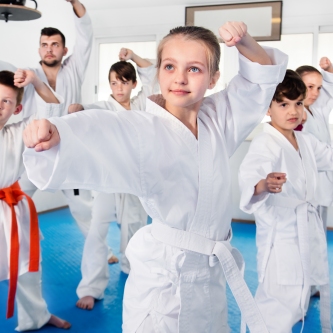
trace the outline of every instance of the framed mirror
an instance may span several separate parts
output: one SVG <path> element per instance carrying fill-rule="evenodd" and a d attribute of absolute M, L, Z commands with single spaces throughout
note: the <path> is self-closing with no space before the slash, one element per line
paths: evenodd
<path fill-rule="evenodd" d="M 185 7 L 185 25 L 191 26 L 189 25 L 201 26 L 211 30 L 216 34 L 220 42 L 222 42 L 218 34 L 219 27 L 228 21 L 242 21 L 247 25 L 249 34 L 257 41 L 276 41 L 281 39 L 282 11 L 282 1 L 272 1 L 268 2 L 260 2 L 220 5 L 198 6 Z"/>

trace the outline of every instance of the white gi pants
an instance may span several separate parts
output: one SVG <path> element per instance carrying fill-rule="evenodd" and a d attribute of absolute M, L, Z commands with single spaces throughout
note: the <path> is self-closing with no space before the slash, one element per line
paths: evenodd
<path fill-rule="evenodd" d="M 116 220 L 115 211 L 115 194 L 99 193 L 94 194 L 94 199 L 92 215 L 93 215 L 92 222 L 85 242 L 81 266 L 82 279 L 79 284 L 77 290 L 77 294 L 79 298 L 87 296 L 91 296 L 97 299 L 102 299 L 109 280 L 109 272 L 107 259 L 111 257 L 112 253 L 107 244 L 107 235 L 110 222 Z M 129 240 L 139 228 L 147 224 L 147 216 L 145 212 L 145 219 L 137 222 L 124 220 L 129 213 L 123 213 L 117 216 L 118 222 L 121 226 L 122 240 L 124 232 L 126 237 L 125 249 Z M 130 269 L 128 260 L 122 250 L 121 251 L 123 254 L 121 260 L 121 270 L 128 274 Z M 126 210 L 132 210 L 129 205 Z"/>
<path fill-rule="evenodd" d="M 28 272 L 19 276 L 18 279 L 16 295 L 16 299 L 18 315 L 18 325 L 16 328 L 17 331 L 22 331 L 39 329 L 43 326 L 50 320 L 51 314 L 48 312 L 46 303 L 42 296 L 41 285 L 41 271 L 37 272 Z"/>
<path fill-rule="evenodd" d="M 91 191 L 85 190 L 79 190 L 79 195 L 74 195 L 74 190 L 62 190 L 62 192 L 66 198 L 70 211 L 83 235 L 86 237 L 88 233 L 91 221 L 92 215 L 92 198 Z M 24 192 L 31 197 L 33 196 L 37 189 L 37 188 L 27 177 L 26 171 L 20 179 L 19 182 L 23 192 Z"/>
<path fill-rule="evenodd" d="M 264 280 L 263 282 L 259 284 L 256 292 L 255 299 L 268 329 L 270 333 L 292 333 L 292 327 L 303 317 L 301 306 L 301 298 L 303 286 L 301 285 L 284 285 L 278 284 L 277 277 L 277 263 L 275 250 L 273 246 L 267 265 Z"/>

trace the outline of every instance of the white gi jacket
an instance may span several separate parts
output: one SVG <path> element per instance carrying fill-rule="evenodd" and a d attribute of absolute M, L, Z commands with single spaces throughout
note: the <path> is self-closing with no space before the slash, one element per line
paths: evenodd
<path fill-rule="evenodd" d="M 304 109 L 307 114 L 307 120 L 303 126 L 303 131 L 311 133 L 322 142 L 331 145 L 331 138 L 329 126 L 329 117 L 330 113 L 333 108 L 333 74 L 326 71 L 322 71 L 323 79 L 323 85 L 318 98 L 310 107 L 312 114 L 308 110 Z M 316 198 L 319 205 L 327 207 L 333 205 L 333 171 L 321 171 L 319 174 L 319 181 L 317 189 Z"/>
<path fill-rule="evenodd" d="M 57 75 L 56 86 L 55 91 L 64 98 L 64 103 L 62 113 L 58 115 L 60 116 L 68 114 L 68 108 L 70 104 L 81 102 L 81 89 L 83 82 L 85 73 L 89 60 L 92 47 L 93 37 L 93 32 L 90 18 L 87 11 L 83 17 L 79 18 L 73 12 L 76 31 L 76 39 L 74 49 L 72 54 L 64 60 Z M 28 68 L 34 71 L 43 82 L 48 83 L 47 78 L 41 65 L 36 68 Z M 30 116 L 33 112 L 28 100 L 25 102 L 25 107 L 23 116 L 26 117 Z"/>
<path fill-rule="evenodd" d="M 240 166 L 239 175 L 241 194 L 240 208 L 247 213 L 254 213 L 256 222 L 257 264 L 259 282 L 264 282 L 266 269 L 272 247 L 274 246 L 276 255 L 277 267 L 277 282 L 281 285 L 304 285 L 304 292 L 302 296 L 301 305 L 304 309 L 306 295 L 310 285 L 329 286 L 329 274 L 327 256 L 327 244 L 322 222 L 318 214 L 316 198 L 316 189 L 318 185 L 318 170 L 322 171 L 333 170 L 333 152 L 331 146 L 321 142 L 311 134 L 295 131 L 299 153 L 279 131 L 268 123 L 264 125 L 263 132 L 253 139 L 248 152 Z M 282 188 L 282 192 L 278 194 L 265 193 L 254 196 L 254 187 L 261 180 L 266 178 L 268 174 L 273 172 L 282 172 L 287 174 L 287 181 Z M 321 298 L 325 297 L 323 292 Z"/>
<path fill-rule="evenodd" d="M 231 271 L 234 276 L 228 281 L 234 291 L 238 288 L 238 300 L 251 332 L 266 332 L 260 314 L 251 312 L 256 306 L 248 290 L 241 281 L 240 274 L 229 251 L 232 247 L 228 243 L 232 213 L 230 200 L 231 180 L 229 166 L 229 158 L 254 127 L 260 122 L 266 112 L 276 87 L 285 75 L 287 56 L 277 50 L 266 49 L 276 66 L 263 66 L 251 62 L 240 55 L 240 74 L 233 79 L 227 89 L 204 99 L 198 115 L 198 141 L 185 125 L 163 108 L 164 100 L 159 96 L 153 96 L 147 103 L 146 112 L 125 112 L 89 111 L 51 120 L 57 126 L 61 139 L 60 144 L 48 151 L 37 153 L 32 149 L 27 149 L 23 155 L 29 178 L 40 188 L 54 190 L 60 188 L 90 188 L 98 191 L 128 193 L 138 196 L 147 213 L 153 218 L 153 223 L 139 230 L 130 241 L 126 253 L 131 265 L 131 271 L 125 287 L 123 332 L 135 332 L 148 316 L 152 317 L 155 325 L 162 332 L 228 332 L 225 277 L 218 262 L 223 261 L 227 276 Z M 189 242 L 181 244 L 182 239 Z"/>
<path fill-rule="evenodd" d="M 0 189 L 7 188 L 16 182 L 24 171 L 22 155 L 24 147 L 22 136 L 23 131 L 27 125 L 34 117 L 34 115 L 17 123 L 4 126 L 0 131 Z M 29 267 L 30 239 L 30 217 L 29 208 L 26 199 L 22 199 L 15 207 L 17 218 L 20 245 L 19 260 L 19 275 L 26 273 Z M 11 224 L 11 211 L 6 202 L 0 200 L 0 281 L 5 280 L 9 278 L 9 272 L 8 268 L 9 264 Z M 63 108 L 63 104 L 48 104 L 44 102 L 45 119 L 45 117 L 53 114 L 58 114 L 59 110 Z M 57 95 L 58 101 L 63 102 L 60 96 Z"/>

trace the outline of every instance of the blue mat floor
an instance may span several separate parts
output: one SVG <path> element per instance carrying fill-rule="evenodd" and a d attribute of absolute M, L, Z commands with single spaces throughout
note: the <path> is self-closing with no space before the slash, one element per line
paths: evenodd
<path fill-rule="evenodd" d="M 80 264 L 84 241 L 83 237 L 70 214 L 68 209 L 60 210 L 40 215 L 40 227 L 45 238 L 42 242 L 43 270 L 43 294 L 50 312 L 71 322 L 72 326 L 69 332 L 76 333 L 120 333 L 122 320 L 122 296 L 127 276 L 121 272 L 118 264 L 109 266 L 110 272 L 110 280 L 103 300 L 97 302 L 93 310 L 89 311 L 78 309 L 75 305 L 77 300 L 76 289 L 81 277 L 80 270 Z M 246 264 L 245 278 L 253 295 L 257 286 L 255 235 L 255 225 L 237 223 L 233 223 L 234 238 L 232 242 L 243 254 Z M 0 286 L 0 333 L 11 333 L 15 331 L 17 321 L 16 312 L 13 318 L 5 320 L 8 285 L 7 281 L 1 281 Z M 320 333 L 319 312 L 319 301 L 315 298 L 311 300 L 309 311 L 305 321 L 304 333 Z M 240 322 L 240 314 L 236 303 L 228 289 L 229 324 L 233 333 L 239 332 Z M 117 256 L 119 251 L 120 233 L 116 223 L 111 223 L 109 228 L 108 241 Z M 333 232 L 328 232 L 328 238 L 329 248 L 328 248 L 331 273 L 331 285 L 333 285 Z M 45 326 L 37 332 L 65 332 L 53 327 Z M 293 333 L 300 332 L 301 324 L 299 323 L 293 328 Z"/>

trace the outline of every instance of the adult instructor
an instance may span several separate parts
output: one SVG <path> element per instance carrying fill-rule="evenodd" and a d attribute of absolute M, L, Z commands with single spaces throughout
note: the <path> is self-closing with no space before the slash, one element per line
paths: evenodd
<path fill-rule="evenodd" d="M 39 53 L 41 60 L 37 68 L 31 68 L 43 82 L 48 83 L 52 89 L 64 98 L 64 107 L 60 116 L 67 114 L 69 105 L 81 101 L 81 89 L 84 79 L 85 71 L 88 64 L 92 47 L 93 32 L 91 21 L 83 4 L 78 0 L 65 0 L 72 4 L 76 33 L 76 41 L 72 54 L 63 61 L 68 52 L 65 37 L 62 32 L 55 28 L 47 27 L 41 30 Z M 90 191 L 82 190 L 62 190 L 65 196 L 71 212 L 83 234 L 87 234 L 91 219 L 92 199 Z M 27 178 L 25 172 L 20 181 L 23 191 L 32 196 L 37 189 Z M 23 116 L 24 117 L 30 116 L 30 114 L 35 109 L 26 105 Z"/>

